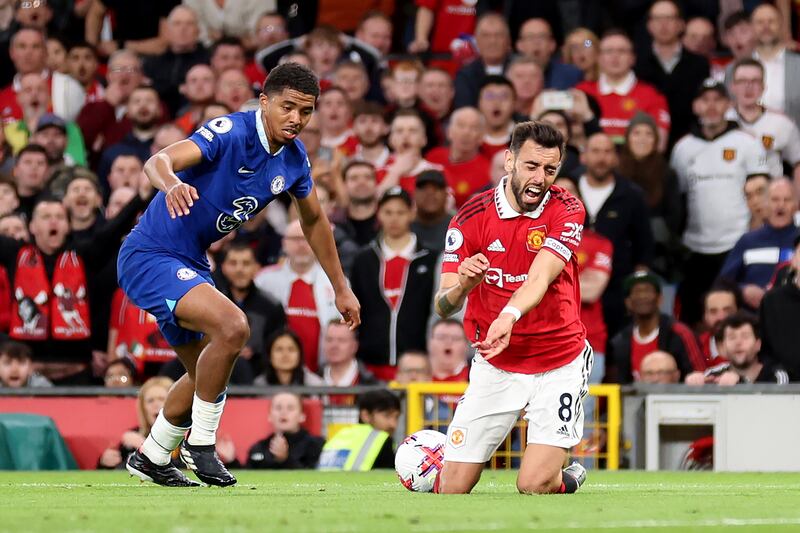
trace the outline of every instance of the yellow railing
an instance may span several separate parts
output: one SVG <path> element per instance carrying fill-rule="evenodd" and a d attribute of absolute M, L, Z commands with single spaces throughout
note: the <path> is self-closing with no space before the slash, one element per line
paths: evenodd
<path fill-rule="evenodd" d="M 572 450 L 572 456 L 596 468 L 603 467 L 609 470 L 619 469 L 621 412 L 620 386 L 616 385 L 590 385 L 589 394 L 595 398 L 593 413 L 586 413 L 584 426 L 586 438 Z M 444 432 L 452 417 L 452 413 L 459 396 L 463 394 L 468 383 L 413 383 L 397 387 L 406 390 L 406 421 L 408 434 L 427 428 L 438 429 Z M 524 451 L 526 440 L 526 422 L 521 418 L 515 427 L 500 447 L 491 461 L 491 467 L 509 469 L 518 465 Z M 601 400 L 605 401 L 604 410 L 606 415 L 601 418 Z"/>

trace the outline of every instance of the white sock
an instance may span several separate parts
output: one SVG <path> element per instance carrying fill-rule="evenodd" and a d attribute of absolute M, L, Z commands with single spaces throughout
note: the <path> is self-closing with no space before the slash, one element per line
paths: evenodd
<path fill-rule="evenodd" d="M 224 407 L 226 396 L 224 391 L 218 398 L 216 402 L 208 402 L 201 399 L 195 393 L 192 408 L 192 418 L 193 426 L 187 442 L 192 445 L 213 445 L 216 441 L 216 433 Z"/>
<path fill-rule="evenodd" d="M 180 443 L 184 437 L 188 427 L 181 427 L 175 426 L 168 422 L 164 416 L 162 409 L 159 413 L 151 429 L 150 433 L 141 447 L 141 451 L 149 460 L 158 465 L 166 465 L 170 460 L 171 453 Z"/>

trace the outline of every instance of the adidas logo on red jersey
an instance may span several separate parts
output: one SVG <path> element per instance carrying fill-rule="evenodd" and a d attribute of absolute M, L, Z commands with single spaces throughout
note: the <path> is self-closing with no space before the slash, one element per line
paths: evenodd
<path fill-rule="evenodd" d="M 487 251 L 498 252 L 506 252 L 506 250 L 499 239 L 495 239 L 487 248 Z"/>

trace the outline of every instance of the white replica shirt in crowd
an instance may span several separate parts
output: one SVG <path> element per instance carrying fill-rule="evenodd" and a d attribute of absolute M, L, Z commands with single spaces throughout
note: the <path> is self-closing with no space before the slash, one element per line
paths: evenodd
<path fill-rule="evenodd" d="M 685 136 L 674 146 L 670 164 L 677 174 L 682 192 L 686 194 L 688 216 L 687 227 L 683 237 L 684 244 L 693 252 L 704 254 L 719 254 L 729 251 L 748 228 L 749 215 L 743 191 L 744 184 L 748 175 L 769 174 L 764 149 L 752 136 L 730 123 L 728 129 L 716 138 L 708 140 L 693 133 Z"/>
<path fill-rule="evenodd" d="M 736 119 L 741 128 L 761 142 L 767 154 L 767 164 L 769 168 L 769 172 L 772 177 L 784 176 L 783 165 L 784 160 L 792 167 L 800 163 L 800 130 L 790 118 L 782 113 L 765 109 L 761 116 L 752 123 L 747 122 L 741 117 L 737 115 Z"/>
<path fill-rule="evenodd" d="M 765 73 L 765 88 L 762 98 L 764 105 L 768 108 L 781 111 L 785 109 L 785 99 L 786 51 L 783 49 L 771 59 L 765 59 L 760 57 L 757 51 L 753 53 L 753 58 L 759 60 L 764 67 Z"/>

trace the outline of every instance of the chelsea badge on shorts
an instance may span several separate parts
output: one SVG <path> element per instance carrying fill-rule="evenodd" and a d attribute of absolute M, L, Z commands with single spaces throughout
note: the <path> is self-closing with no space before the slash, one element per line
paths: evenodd
<path fill-rule="evenodd" d="M 177 270 L 176 275 L 179 280 L 183 281 L 187 281 L 192 279 L 197 276 L 197 272 L 189 268 L 184 267 Z"/>
<path fill-rule="evenodd" d="M 270 187 L 272 194 L 276 195 L 280 193 L 284 190 L 285 184 L 285 179 L 282 175 L 277 175 L 272 179 Z"/>

